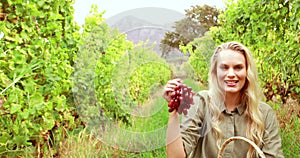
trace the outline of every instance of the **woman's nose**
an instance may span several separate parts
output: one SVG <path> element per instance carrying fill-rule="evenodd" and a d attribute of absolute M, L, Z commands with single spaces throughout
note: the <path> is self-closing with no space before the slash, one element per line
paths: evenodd
<path fill-rule="evenodd" d="M 234 70 L 231 68 L 229 69 L 228 70 L 227 76 L 230 77 L 234 77 L 235 75 Z"/>

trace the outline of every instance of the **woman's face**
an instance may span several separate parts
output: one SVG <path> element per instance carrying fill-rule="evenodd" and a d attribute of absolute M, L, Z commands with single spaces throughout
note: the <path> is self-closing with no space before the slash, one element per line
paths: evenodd
<path fill-rule="evenodd" d="M 223 90 L 227 96 L 230 95 L 239 94 L 239 93 L 245 84 L 247 75 L 246 66 L 246 61 L 244 55 L 238 52 L 236 52 L 232 50 L 222 50 L 219 54 L 217 61 L 217 73 L 218 83 L 222 91 Z"/>

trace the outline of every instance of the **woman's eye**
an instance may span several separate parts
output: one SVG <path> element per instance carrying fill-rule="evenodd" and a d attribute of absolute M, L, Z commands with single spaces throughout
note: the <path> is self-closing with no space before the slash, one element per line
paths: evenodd
<path fill-rule="evenodd" d="M 228 68 L 224 65 L 223 65 L 219 67 L 224 70 Z"/>
<path fill-rule="evenodd" d="M 243 68 L 243 66 L 239 66 L 241 65 L 234 67 L 239 70 Z"/>

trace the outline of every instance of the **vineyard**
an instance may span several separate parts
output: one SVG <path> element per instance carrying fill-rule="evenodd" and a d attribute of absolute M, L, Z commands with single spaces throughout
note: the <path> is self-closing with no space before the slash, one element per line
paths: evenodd
<path fill-rule="evenodd" d="M 0 7 L 0 157 L 165 157 L 165 137 L 168 118 L 168 103 L 162 98 L 162 89 L 168 80 L 179 76 L 183 77 L 185 93 L 189 94 L 207 88 L 209 59 L 217 44 L 227 41 L 238 41 L 248 46 L 253 53 L 259 71 L 260 85 L 264 88 L 265 100 L 276 112 L 280 126 L 284 155 L 288 158 L 300 157 L 300 79 L 299 75 L 300 67 L 300 2 L 296 0 L 253 1 L 239 0 L 235 2 L 226 2 L 227 9 L 219 13 L 218 25 L 212 27 L 201 37 L 197 37 L 185 45 L 179 45 L 178 50 L 190 56 L 184 56 L 183 63 L 170 62 L 160 57 L 154 49 L 155 45 L 150 45 L 146 42 L 134 43 L 126 39 L 126 35 L 108 26 L 103 17 L 104 12 L 99 12 L 97 6 L 93 5 L 89 14 L 86 18 L 82 30 L 74 20 L 74 1 L 70 0 L 42 0 L 22 1 L 0 0 Z M 169 107 L 173 110 L 179 107 L 174 101 Z M 187 109 L 181 109 L 184 114 Z M 181 68 L 179 73 L 176 68 Z"/>

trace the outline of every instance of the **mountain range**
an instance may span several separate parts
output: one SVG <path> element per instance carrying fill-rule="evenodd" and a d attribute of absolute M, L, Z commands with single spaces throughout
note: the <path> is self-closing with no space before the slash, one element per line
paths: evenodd
<path fill-rule="evenodd" d="M 184 18 L 184 14 L 180 13 L 176 11 L 164 8 L 148 7 L 144 8 L 139 8 L 122 12 L 118 14 L 107 19 L 106 22 L 110 27 L 118 29 L 122 33 L 127 33 L 127 39 L 136 43 L 143 41 L 149 41 L 149 45 L 155 44 L 154 50 L 161 56 L 161 51 L 159 45 L 164 36 L 167 31 L 171 31 L 175 30 L 172 27 L 176 21 L 178 21 Z"/>

